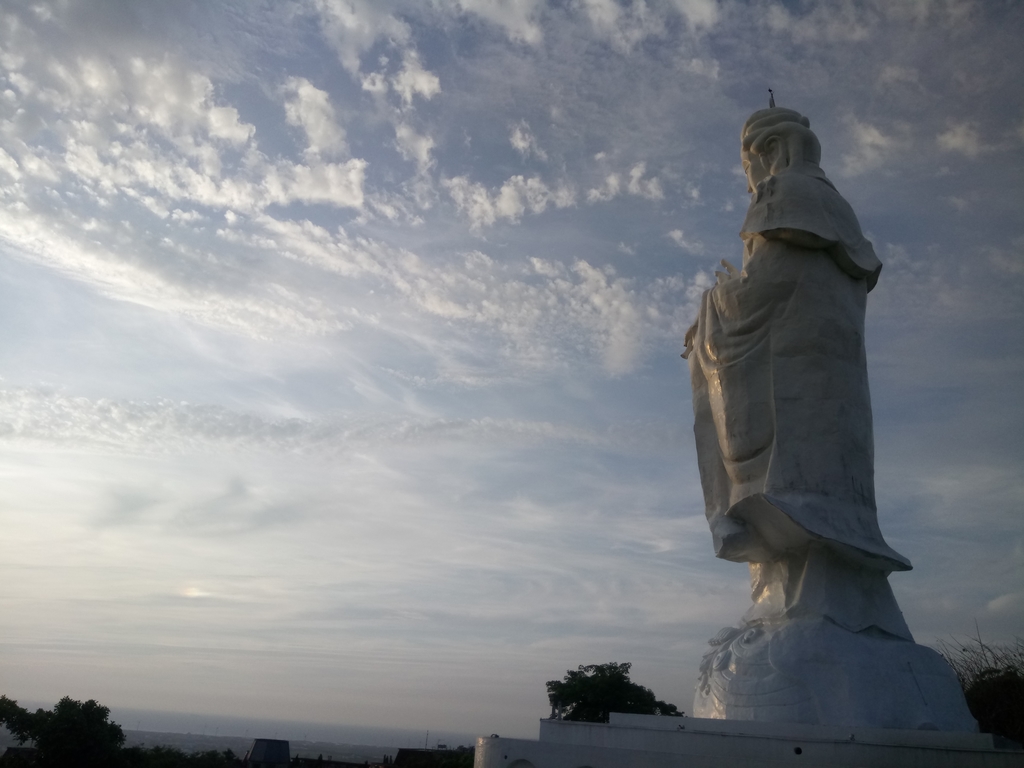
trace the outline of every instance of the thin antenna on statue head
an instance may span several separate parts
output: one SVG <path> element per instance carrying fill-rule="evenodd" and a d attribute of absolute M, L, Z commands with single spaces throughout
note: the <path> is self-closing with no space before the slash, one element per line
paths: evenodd
<path fill-rule="evenodd" d="M 775 108 L 776 106 L 774 98 L 773 90 L 769 87 L 768 91 L 770 95 L 769 100 L 769 108 Z"/>

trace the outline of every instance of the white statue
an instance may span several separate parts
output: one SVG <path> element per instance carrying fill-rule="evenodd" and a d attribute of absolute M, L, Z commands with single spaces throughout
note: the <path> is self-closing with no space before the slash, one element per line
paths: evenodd
<path fill-rule="evenodd" d="M 750 564 L 753 604 L 738 627 L 723 629 L 703 663 L 694 708 L 694 716 L 876 727 L 976 730 L 953 673 L 937 653 L 914 643 L 888 583 L 888 573 L 912 568 L 908 560 L 887 545 L 878 526 L 874 492 L 873 439 L 864 340 L 866 298 L 882 267 L 851 209 L 819 167 L 820 145 L 806 118 L 792 110 L 774 107 L 754 113 L 743 127 L 741 157 L 753 198 L 741 231 L 744 247 L 742 271 L 725 261 L 716 285 L 703 295 L 699 316 L 685 339 L 691 375 L 699 469 L 716 556 Z"/>

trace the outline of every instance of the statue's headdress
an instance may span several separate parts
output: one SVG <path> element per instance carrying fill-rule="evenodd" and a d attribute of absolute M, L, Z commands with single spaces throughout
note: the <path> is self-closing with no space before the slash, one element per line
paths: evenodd
<path fill-rule="evenodd" d="M 816 165 L 820 162 L 821 150 L 820 143 L 810 127 L 810 120 L 794 110 L 778 107 L 772 107 L 754 112 L 744 124 L 741 136 L 743 150 L 763 155 L 767 140 L 774 138 L 781 139 L 787 151 L 788 164 L 799 161 L 809 162 Z"/>
<path fill-rule="evenodd" d="M 881 266 L 871 244 L 864 236 L 853 210 L 828 180 L 819 165 L 821 150 L 819 141 L 810 128 L 810 120 L 793 110 L 776 106 L 754 112 L 744 125 L 741 135 L 743 150 L 763 156 L 770 153 L 772 159 L 771 176 L 760 182 L 741 229 L 741 237 L 748 238 L 758 234 L 771 233 L 778 239 L 792 238 L 793 233 L 809 233 L 826 242 L 828 252 L 843 271 L 855 279 L 865 278 L 869 292 L 875 285 Z M 774 152 L 773 140 L 782 152 Z"/>

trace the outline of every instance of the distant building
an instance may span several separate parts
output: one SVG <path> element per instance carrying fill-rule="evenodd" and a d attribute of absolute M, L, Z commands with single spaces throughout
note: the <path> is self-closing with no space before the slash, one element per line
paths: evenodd
<path fill-rule="evenodd" d="M 255 739 L 250 748 L 246 753 L 242 763 L 249 768 L 288 768 L 291 759 L 289 742 L 285 740 L 269 739 Z"/>

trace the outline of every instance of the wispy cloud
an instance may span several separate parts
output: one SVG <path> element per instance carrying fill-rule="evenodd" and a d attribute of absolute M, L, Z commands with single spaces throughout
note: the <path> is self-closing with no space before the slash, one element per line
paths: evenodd
<path fill-rule="evenodd" d="M 329 94 L 317 88 L 305 78 L 292 77 L 285 82 L 284 91 L 286 96 L 285 107 L 287 120 L 290 125 L 302 128 L 307 138 L 307 154 L 316 156 L 348 153 L 344 129 L 337 122 L 336 113 L 330 101 Z"/>
<path fill-rule="evenodd" d="M 646 162 L 639 162 L 632 166 L 629 171 L 624 177 L 618 173 L 611 173 L 605 177 L 601 186 L 588 190 L 587 197 L 588 202 L 608 202 L 622 193 L 638 196 L 651 200 L 660 200 L 664 198 L 664 194 L 660 180 L 657 176 L 644 178 L 647 171 Z"/>
<path fill-rule="evenodd" d="M 533 156 L 542 161 L 547 161 L 547 154 L 540 147 L 528 124 L 525 120 L 521 120 L 517 124 L 513 125 L 510 136 L 510 142 L 513 147 L 524 159 Z"/>
<path fill-rule="evenodd" d="M 609 445 L 656 440 L 663 445 L 678 440 L 679 430 L 640 424 L 632 429 L 607 432 L 546 422 L 532 422 L 509 419 L 419 419 L 386 414 L 355 416 L 338 415 L 314 420 L 294 418 L 277 420 L 215 406 L 165 401 L 152 402 L 96 400 L 37 389 L 0 390 L 0 442 L 25 447 L 84 448 L 125 453 L 187 454 L 192 452 L 213 453 L 229 450 L 329 455 L 357 452 L 376 445 L 443 442 L 484 441 L 502 445 L 548 443 Z"/>
<path fill-rule="evenodd" d="M 443 184 L 459 209 L 467 215 L 473 228 L 478 229 L 485 226 L 490 226 L 500 219 L 507 219 L 513 223 L 518 222 L 526 212 L 542 213 L 551 205 L 557 208 L 569 207 L 575 203 L 575 190 L 568 186 L 558 186 L 553 189 L 540 178 L 515 175 L 506 180 L 498 190 L 491 192 L 484 185 L 473 182 L 464 176 L 444 180 Z"/>
<path fill-rule="evenodd" d="M 992 149 L 983 143 L 976 127 L 968 123 L 960 123 L 952 126 L 947 130 L 939 134 L 936 138 L 936 142 L 939 148 L 948 152 L 959 152 L 973 159 L 983 152 Z"/>

